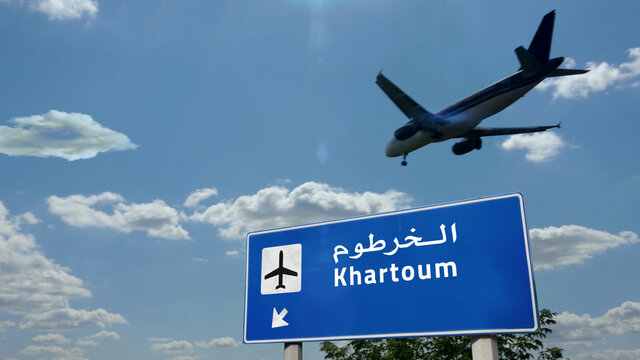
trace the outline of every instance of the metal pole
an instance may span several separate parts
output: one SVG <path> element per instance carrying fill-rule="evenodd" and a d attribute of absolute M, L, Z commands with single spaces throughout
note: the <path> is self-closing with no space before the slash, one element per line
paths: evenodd
<path fill-rule="evenodd" d="M 285 343 L 284 346 L 284 360 L 302 360 L 302 343 L 300 342 L 296 342 L 294 343 Z"/>
<path fill-rule="evenodd" d="M 472 353 L 472 360 L 499 360 L 498 350 L 497 339 L 495 335 L 482 335 L 478 336 L 473 336 L 471 341 Z"/>

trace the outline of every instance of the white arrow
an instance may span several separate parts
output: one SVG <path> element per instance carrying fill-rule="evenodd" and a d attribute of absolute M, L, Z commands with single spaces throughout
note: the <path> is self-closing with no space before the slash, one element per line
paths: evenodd
<path fill-rule="evenodd" d="M 277 311 L 275 307 L 273 310 L 272 324 L 272 328 L 287 326 L 290 325 L 285 321 L 283 319 L 286 315 L 288 312 L 286 308 L 282 308 L 284 309 L 279 313 Z"/>

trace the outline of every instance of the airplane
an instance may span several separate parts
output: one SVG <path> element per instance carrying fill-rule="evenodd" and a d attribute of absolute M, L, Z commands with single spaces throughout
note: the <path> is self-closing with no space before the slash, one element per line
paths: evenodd
<path fill-rule="evenodd" d="M 559 128 L 560 124 L 548 126 L 505 128 L 478 127 L 481 121 L 501 111 L 522 97 L 545 78 L 584 74 L 589 70 L 565 69 L 558 68 L 564 60 L 563 56 L 549 59 L 555 14 L 555 9 L 544 16 L 528 48 L 520 46 L 514 50 L 521 66 L 517 72 L 445 108 L 434 114 L 426 110 L 400 89 L 380 72 L 377 76 L 376 82 L 384 92 L 410 120 L 397 130 L 384 151 L 387 157 L 403 156 L 402 167 L 407 165 L 406 156 L 411 152 L 431 143 L 441 142 L 453 138 L 463 139 L 453 145 L 452 150 L 455 155 L 463 155 L 475 149 L 482 149 L 482 136 L 492 136 L 539 132 L 554 128 Z"/>
<path fill-rule="evenodd" d="M 284 289 L 286 285 L 283 285 L 283 275 L 293 276 L 297 277 L 297 272 L 288 269 L 283 266 L 283 253 L 282 249 L 279 253 L 279 267 L 265 276 L 264 279 L 268 279 L 277 275 L 278 277 L 278 285 L 276 286 L 276 290 L 281 288 Z"/>

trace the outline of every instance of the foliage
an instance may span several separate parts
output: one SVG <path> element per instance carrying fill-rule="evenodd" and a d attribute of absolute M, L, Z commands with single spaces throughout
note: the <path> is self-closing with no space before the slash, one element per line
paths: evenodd
<path fill-rule="evenodd" d="M 338 360 L 428 360 L 436 359 L 455 360 L 471 360 L 471 336 L 452 336 L 448 337 L 375 339 L 367 340 L 353 340 L 342 346 L 329 342 L 321 343 L 321 349 L 325 354 L 325 359 Z M 543 341 L 552 331 L 549 327 L 557 322 L 553 319 L 556 314 L 547 309 L 541 309 L 540 314 L 540 328 L 537 332 L 529 334 L 512 334 L 498 335 L 497 340 L 500 360 L 553 360 L 563 358 L 562 349 L 555 347 L 545 347 Z"/>

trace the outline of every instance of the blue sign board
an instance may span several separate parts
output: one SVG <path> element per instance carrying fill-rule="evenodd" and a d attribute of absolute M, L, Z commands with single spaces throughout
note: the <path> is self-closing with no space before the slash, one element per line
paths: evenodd
<path fill-rule="evenodd" d="M 523 196 L 517 193 L 493 197 L 334 221 L 249 233 L 247 237 L 247 260 L 244 333 L 244 343 L 292 342 L 368 338 L 533 332 L 538 329 L 537 308 Z"/>

